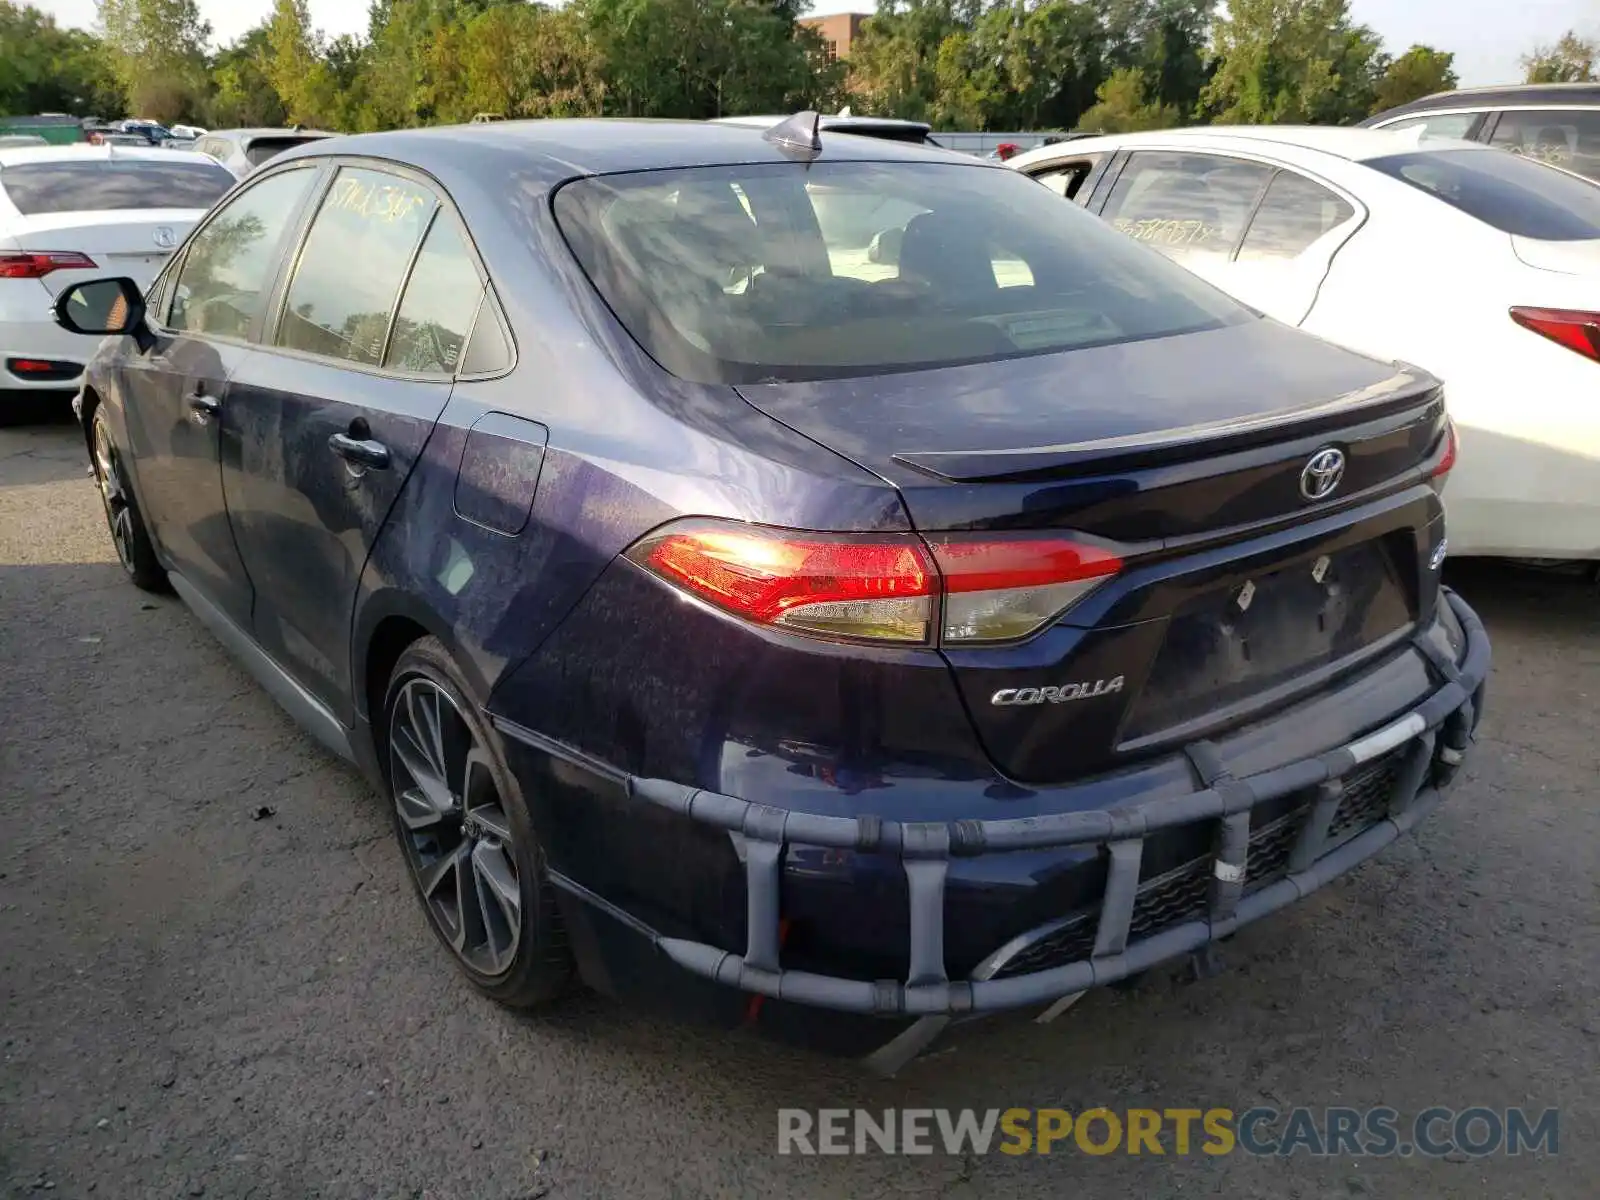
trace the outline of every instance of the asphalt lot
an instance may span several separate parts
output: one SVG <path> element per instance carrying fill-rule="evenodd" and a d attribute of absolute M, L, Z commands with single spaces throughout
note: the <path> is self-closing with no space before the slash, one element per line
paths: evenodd
<path fill-rule="evenodd" d="M 1594 782 L 1600 767 L 1600 595 L 1591 586 L 1472 563 L 1453 579 L 1486 620 L 1496 648 L 1489 714 L 1465 773 L 1436 817 L 1358 872 L 1234 939 L 1224 974 L 1199 984 L 1149 977 L 1129 992 L 1097 992 L 1050 1027 L 1009 1021 L 916 1062 L 897 1081 L 754 1040 L 658 1023 L 583 993 L 543 1020 L 505 1014 L 460 983 L 417 911 L 377 797 L 294 728 L 177 601 L 137 593 L 117 568 L 74 427 L 62 424 L 0 430 L 0 1142 L 0 1195 L 144 1197 L 427 1197 L 433 1200 L 647 1196 L 1223 1196 L 1286 1200 L 1352 1197 L 1593 1197 L 1600 1172 L 1600 814 Z M 775 1154 L 778 1107 L 1234 1107 L 1257 1104 L 1561 1107 L 1559 1156 L 1474 1160 L 1104 1156 L 792 1158 Z"/>

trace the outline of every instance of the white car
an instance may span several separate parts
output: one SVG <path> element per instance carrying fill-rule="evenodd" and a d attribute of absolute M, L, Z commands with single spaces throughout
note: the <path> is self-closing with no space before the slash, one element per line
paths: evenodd
<path fill-rule="evenodd" d="M 81 370 L 102 339 L 68 333 L 55 323 L 51 309 L 56 296 L 71 284 L 95 277 L 127 276 L 145 288 L 203 213 L 235 184 L 232 174 L 202 154 L 152 148 L 78 144 L 37 148 L 0 149 L 0 421 L 22 409 L 27 400 L 44 401 L 54 392 L 66 403 L 76 391 Z"/>
<path fill-rule="evenodd" d="M 1451 554 L 1600 560 L 1600 188 L 1576 175 L 1475 143 L 1364 129 L 1233 126 L 1088 138 L 1032 151 L 1009 163 L 1272 318 L 1371 354 L 1417 364 L 1441 378 L 1460 439 L 1459 460 L 1446 493 Z"/>

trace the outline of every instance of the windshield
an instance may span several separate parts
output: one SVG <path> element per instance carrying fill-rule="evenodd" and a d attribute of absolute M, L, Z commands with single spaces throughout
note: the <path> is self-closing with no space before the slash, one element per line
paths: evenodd
<path fill-rule="evenodd" d="M 248 162 L 255 166 L 260 166 L 274 157 L 288 150 L 320 139 L 313 137 L 270 137 L 252 139 L 245 148 L 244 155 Z"/>
<path fill-rule="evenodd" d="M 702 382 L 744 383 L 840 377 L 1015 357 L 1170 335 L 1250 320 L 1254 315 L 1204 283 L 1015 172 L 960 164 L 849 162 L 739 165 L 587 178 L 568 183 L 555 194 L 554 214 L 576 257 L 625 328 L 666 370 Z"/>
<path fill-rule="evenodd" d="M 1495 149 L 1461 149 L 1448 151 L 1414 152 L 1369 160 L 1366 165 L 1420 189 L 1503 232 L 1528 238 L 1557 241 L 1600 239 L 1600 186 L 1519 155 Z"/>
<path fill-rule="evenodd" d="M 108 161 L 102 160 L 87 162 L 46 162 L 8 166 L 0 171 L 0 188 L 22 214 L 143 209 L 207 209 L 235 183 L 229 171 L 210 163 L 176 163 L 148 160 Z"/>

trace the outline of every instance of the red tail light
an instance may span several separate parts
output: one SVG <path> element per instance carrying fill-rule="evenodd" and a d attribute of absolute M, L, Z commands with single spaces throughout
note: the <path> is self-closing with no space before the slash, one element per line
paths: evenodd
<path fill-rule="evenodd" d="M 78 252 L 21 252 L 17 253 L 0 253 L 0 277 L 13 279 L 42 278 L 54 271 L 65 269 L 96 269 L 97 265 L 90 257 Z"/>
<path fill-rule="evenodd" d="M 1440 479 L 1453 469 L 1456 462 L 1458 447 L 1458 439 L 1453 421 L 1447 419 L 1443 441 L 1444 445 L 1441 457 L 1429 472 L 1429 479 Z"/>
<path fill-rule="evenodd" d="M 838 637 L 901 642 L 928 641 L 937 587 L 936 572 L 922 544 L 913 534 L 861 539 L 697 520 L 648 537 L 628 552 L 631 559 L 688 592 L 754 622 Z"/>
<path fill-rule="evenodd" d="M 1550 309 L 1518 306 L 1511 309 L 1509 313 L 1515 322 L 1594 361 L 1600 361 L 1600 314 L 1573 310 Z"/>
<path fill-rule="evenodd" d="M 956 536 L 925 543 L 913 534 L 852 536 L 798 532 L 707 520 L 692 520 L 648 536 L 627 552 L 631 560 L 686 592 L 751 621 L 816 635 L 871 641 L 932 644 L 937 616 L 944 644 L 1012 641 L 1037 631 L 1121 568 L 1121 559 L 1107 551 L 1059 536 L 994 538 Z"/>

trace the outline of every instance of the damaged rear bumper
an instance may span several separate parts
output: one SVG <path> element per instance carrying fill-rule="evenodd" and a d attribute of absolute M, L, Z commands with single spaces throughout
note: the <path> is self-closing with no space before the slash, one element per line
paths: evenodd
<path fill-rule="evenodd" d="M 1203 788 L 1112 809 L 982 821 L 921 822 L 821 815 L 776 808 L 662 780 L 628 779 L 631 797 L 742 838 L 747 941 L 742 953 L 634 925 L 672 962 L 693 975 L 754 994 L 837 1011 L 884 1016 L 958 1016 L 1038 1005 L 1122 979 L 1191 952 L 1303 897 L 1376 853 L 1432 812 L 1458 766 L 1479 719 L 1490 656 L 1487 635 L 1473 611 L 1453 593 L 1444 592 L 1466 641 L 1458 662 L 1422 636 L 1414 640 L 1438 686 L 1414 707 L 1365 736 L 1321 754 L 1235 779 L 1208 741 L 1185 747 Z M 908 971 L 904 980 L 863 980 L 783 967 L 781 884 L 786 854 L 795 847 L 829 849 L 895 860 L 905 875 L 909 908 Z M 945 960 L 946 882 L 953 859 L 1075 846 L 1098 852 L 1107 862 L 1105 889 L 1097 909 L 1040 925 L 999 947 L 965 978 L 949 978 Z M 1204 824 L 1215 830 L 1208 858 L 1154 879 L 1140 877 L 1146 839 L 1166 829 Z M 1162 908 L 1175 887 L 1199 899 L 1199 910 Z M 1280 814 L 1252 829 L 1252 816 L 1265 806 Z M 1272 860 L 1270 883 L 1255 864 Z M 1160 914 L 1172 911 L 1181 918 L 1163 923 Z M 1285 797 L 1299 801 L 1281 816 Z"/>

